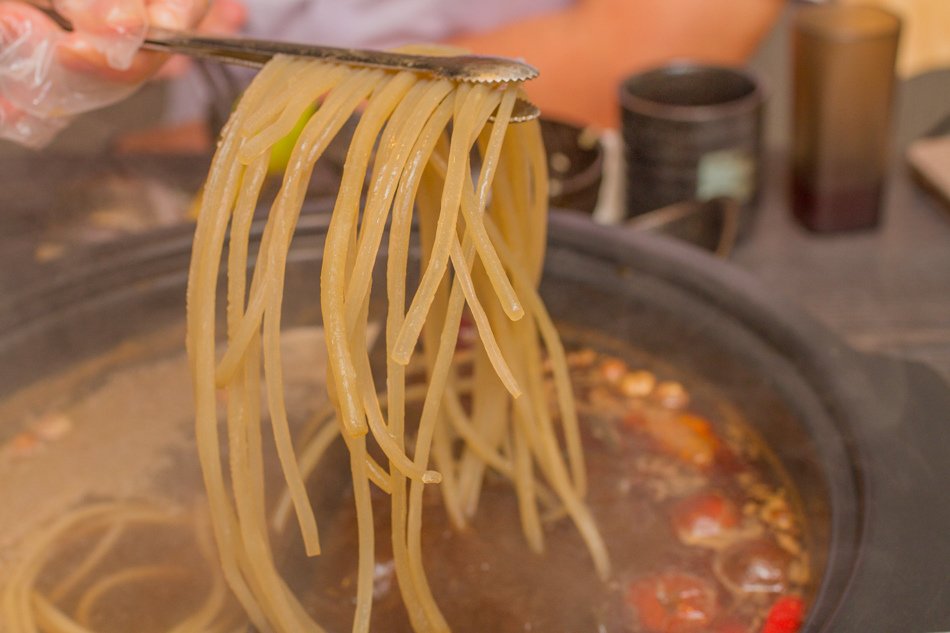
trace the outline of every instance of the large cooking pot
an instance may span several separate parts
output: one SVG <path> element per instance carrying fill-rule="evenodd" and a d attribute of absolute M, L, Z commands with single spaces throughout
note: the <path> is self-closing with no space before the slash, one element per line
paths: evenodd
<path fill-rule="evenodd" d="M 744 273 L 701 252 L 666 239 L 596 226 L 581 216 L 554 213 L 551 220 L 549 247 L 542 290 L 554 318 L 565 326 L 596 331 L 659 356 L 683 373 L 711 384 L 732 401 L 772 447 L 800 491 L 812 547 L 814 572 L 821 578 L 804 631 L 858 633 L 950 631 L 950 424 L 950 391 L 937 375 L 917 364 L 859 354 Z M 180 331 L 191 236 L 187 226 L 133 238 L 66 259 L 16 295 L 0 298 L 0 400 L 123 344 L 128 358 L 157 357 L 181 346 L 181 338 L 154 337 L 155 331 Z M 294 244 L 288 272 L 285 324 L 314 323 L 319 317 L 315 289 L 327 221 L 326 213 L 304 213 Z M 14 422 L 0 420 L 0 440 L 15 434 Z"/>

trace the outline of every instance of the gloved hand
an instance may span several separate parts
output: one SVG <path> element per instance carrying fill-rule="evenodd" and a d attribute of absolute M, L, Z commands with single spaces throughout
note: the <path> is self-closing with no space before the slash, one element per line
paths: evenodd
<path fill-rule="evenodd" d="M 167 59 L 167 55 L 139 50 L 148 25 L 174 29 L 186 29 L 196 25 L 208 8 L 208 0 L 52 0 L 52 5 L 73 24 L 74 32 L 65 32 L 42 12 L 23 3 L 0 1 L 0 137 L 33 147 L 42 147 L 77 114 L 114 103 L 128 96 Z"/>

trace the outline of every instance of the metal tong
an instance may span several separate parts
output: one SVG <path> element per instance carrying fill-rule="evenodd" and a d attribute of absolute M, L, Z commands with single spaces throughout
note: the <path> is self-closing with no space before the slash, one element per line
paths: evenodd
<path fill-rule="evenodd" d="M 176 53 L 249 67 L 261 67 L 276 55 L 286 55 L 324 60 L 353 66 L 412 72 L 459 82 L 498 84 L 526 81 L 538 77 L 538 70 L 522 61 L 500 57 L 470 55 L 458 56 L 436 56 L 407 54 L 373 50 L 345 48 L 247 38 L 218 37 L 149 27 L 142 48 L 170 53 Z M 539 107 L 526 100 L 520 98 L 515 102 L 511 122 L 523 122 L 540 117 Z M 72 30 L 72 24 L 54 8 L 49 0 L 27 0 L 30 4 L 40 9 L 65 29 Z"/>

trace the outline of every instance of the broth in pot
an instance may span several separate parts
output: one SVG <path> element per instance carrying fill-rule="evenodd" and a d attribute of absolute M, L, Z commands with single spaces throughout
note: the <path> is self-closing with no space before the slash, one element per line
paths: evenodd
<path fill-rule="evenodd" d="M 530 631 L 794 633 L 814 588 L 807 533 L 796 492 L 776 459 L 743 417 L 712 385 L 619 342 L 569 333 L 566 337 L 588 471 L 588 501 L 610 553 L 614 572 L 606 583 L 598 578 L 582 541 L 554 501 L 541 507 L 545 553 L 531 552 L 522 533 L 517 500 L 508 481 L 488 475 L 478 495 L 478 511 L 465 529 L 457 530 L 444 510 L 439 484 L 425 487 L 424 560 L 433 592 L 454 632 Z M 8 399 L 3 412 L 7 419 L 21 419 L 21 431 L 5 440 L 0 461 L 3 506 L 0 579 L 9 603 L 23 579 L 21 563 L 42 534 L 59 525 L 33 578 L 37 599 L 98 631 L 167 631 L 177 625 L 200 623 L 205 631 L 245 631 L 243 615 L 232 599 L 224 599 L 192 439 L 192 412 L 186 360 L 179 355 L 144 361 L 140 350 L 123 349 Z M 307 475 L 321 531 L 322 556 L 308 559 L 282 493 L 283 483 L 277 463 L 264 464 L 273 506 L 267 510 L 269 539 L 295 594 L 328 631 L 347 631 L 351 624 L 356 577 L 356 522 L 345 447 L 337 437 Z M 301 462 L 325 423 L 323 334 L 318 328 L 296 328 L 282 335 L 288 408 Z M 394 573 L 387 495 L 373 496 L 376 533 L 372 631 L 398 633 L 411 630 Z M 465 375 L 467 325 L 463 326 L 457 359 Z"/>

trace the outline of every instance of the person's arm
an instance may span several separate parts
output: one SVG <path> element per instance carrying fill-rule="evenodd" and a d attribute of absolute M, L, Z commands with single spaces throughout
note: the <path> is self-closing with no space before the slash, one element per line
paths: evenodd
<path fill-rule="evenodd" d="M 195 25 L 207 9 L 208 0 L 53 0 L 52 5 L 73 24 L 73 32 L 66 32 L 40 11 L 21 2 L 0 2 L 0 137 L 37 147 L 45 144 L 76 114 L 113 103 L 129 95 L 167 59 L 166 55 L 139 50 L 148 24 L 181 29 Z"/>
<path fill-rule="evenodd" d="M 745 62 L 778 16 L 785 0 L 580 0 L 577 4 L 564 11 L 544 15 L 514 23 L 492 32 L 468 34 L 452 38 L 450 43 L 481 53 L 523 58 L 540 69 L 541 76 L 527 84 L 528 95 L 547 114 L 579 122 L 616 127 L 618 119 L 617 91 L 620 80 L 632 72 L 673 59 L 688 59 L 712 63 L 737 64 Z"/>

